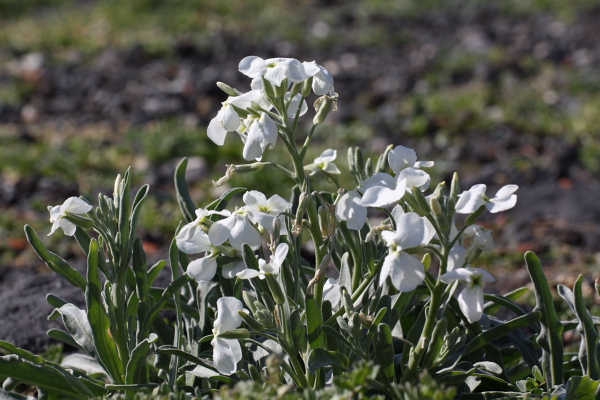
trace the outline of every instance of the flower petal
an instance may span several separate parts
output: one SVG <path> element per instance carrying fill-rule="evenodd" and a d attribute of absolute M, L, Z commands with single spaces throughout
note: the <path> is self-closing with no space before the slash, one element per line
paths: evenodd
<path fill-rule="evenodd" d="M 223 339 L 215 336 L 211 343 L 213 346 L 213 359 L 215 366 L 220 373 L 224 375 L 231 375 L 237 371 L 237 364 L 242 358 L 242 354 L 241 347 L 238 340 L 232 339 Z"/>
<path fill-rule="evenodd" d="M 254 278 L 260 275 L 261 273 L 260 271 L 252 269 L 244 269 L 236 274 L 237 278 L 245 280 Z"/>
<path fill-rule="evenodd" d="M 469 214 L 474 212 L 487 202 L 482 199 L 485 194 L 486 186 L 487 185 L 479 184 L 472 187 L 467 191 L 463 192 L 460 196 L 455 208 L 457 213 L 462 214 Z"/>
<path fill-rule="evenodd" d="M 200 259 L 195 260 L 189 263 L 187 271 L 188 275 L 197 282 L 206 281 L 211 281 L 214 277 L 216 273 L 217 267 L 217 262 L 215 258 L 208 256 Z"/>
<path fill-rule="evenodd" d="M 225 296 L 227 297 L 222 297 L 217 300 L 217 318 L 214 323 L 214 328 L 217 333 L 218 334 L 233 330 L 239 327 L 242 323 L 242 319 L 237 312 L 243 310 L 243 305 L 241 301 L 234 297 Z"/>
<path fill-rule="evenodd" d="M 409 292 L 415 290 L 417 286 L 423 282 L 425 278 L 425 270 L 423 264 L 416 258 L 404 252 L 400 252 L 397 261 L 392 266 L 390 273 L 393 284 L 399 290 L 403 292 Z"/>
<path fill-rule="evenodd" d="M 412 149 L 398 145 L 388 153 L 388 161 L 393 171 L 398 174 L 404 169 L 408 167 L 413 167 L 417 161 L 417 157 L 416 152 Z"/>
<path fill-rule="evenodd" d="M 255 56 L 248 56 L 240 61 L 238 68 L 240 72 L 247 76 L 252 78 L 256 78 L 262 76 L 266 73 L 267 67 L 266 61 L 259 57 Z"/>
<path fill-rule="evenodd" d="M 207 129 L 207 134 L 210 139 L 217 145 L 222 146 L 224 143 L 228 132 L 223 126 L 222 121 L 218 118 L 221 116 L 222 118 L 222 111 L 219 111 L 216 117 L 211 120 Z"/>
<path fill-rule="evenodd" d="M 465 315 L 470 323 L 474 323 L 478 322 L 481 318 L 483 314 L 483 289 L 478 286 L 473 288 L 465 287 L 458 297 L 458 300 L 461 310 Z"/>
<path fill-rule="evenodd" d="M 279 266 L 283 265 L 283 263 L 288 253 L 289 249 L 289 245 L 285 243 L 280 243 L 277 247 L 273 258 L 275 263 L 279 265 Z"/>
<path fill-rule="evenodd" d="M 236 278 L 237 274 L 245 269 L 245 264 L 242 259 L 239 261 L 223 265 L 221 272 L 223 278 L 230 279 Z"/>

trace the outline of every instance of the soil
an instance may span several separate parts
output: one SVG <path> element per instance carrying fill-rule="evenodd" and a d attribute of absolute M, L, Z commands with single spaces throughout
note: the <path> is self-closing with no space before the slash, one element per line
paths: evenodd
<path fill-rule="evenodd" d="M 331 50 L 317 50 L 287 43 L 271 42 L 257 48 L 247 44 L 241 38 L 219 37 L 211 49 L 197 49 L 182 40 L 174 49 L 175 57 L 158 58 L 137 47 L 125 50 L 109 49 L 89 60 L 76 53 L 67 61 L 55 62 L 48 53 L 6 54 L 17 70 L 0 69 L 0 82 L 13 79 L 16 74 L 32 84 L 32 93 L 23 104 L 0 106 L 0 122 L 17 125 L 23 140 L 28 140 L 28 129 L 36 124 L 57 127 L 68 125 L 108 124 L 115 129 L 123 124 L 142 125 L 154 120 L 172 117 L 187 119 L 193 124 L 205 126 L 216 113 L 224 96 L 214 83 L 220 81 L 245 89 L 247 82 L 237 71 L 237 62 L 246 55 L 295 57 L 302 60 L 319 60 L 334 73 L 340 98 L 340 110 L 331 116 L 341 124 L 363 119 L 384 138 L 372 139 L 367 145 L 375 148 L 389 142 L 415 148 L 419 154 L 440 162 L 443 179 L 450 179 L 450 171 L 458 170 L 464 189 L 477 182 L 489 185 L 488 194 L 507 183 L 519 184 L 517 207 L 499 215 L 486 215 L 484 222 L 496 230 L 496 251 L 500 254 L 533 250 L 542 254 L 548 265 L 589 265 L 591 256 L 600 250 L 600 181 L 584 169 L 579 158 L 579 145 L 559 136 L 523 136 L 515 129 L 500 124 L 486 132 L 475 132 L 444 145 L 436 145 L 430 137 L 398 139 L 398 122 L 388 115 L 406 94 L 416 90 L 438 52 L 467 48 L 476 53 L 497 45 L 507 49 L 509 55 L 500 67 L 482 61 L 468 72 L 452 77 L 456 84 L 477 79 L 495 81 L 506 70 L 523 77 L 527 73 L 518 62 L 520 56 L 531 54 L 542 46 L 546 60 L 557 65 L 572 62 L 580 49 L 586 49 L 589 69 L 600 65 L 597 15 L 582 16 L 574 25 L 558 25 L 543 15 L 508 19 L 484 10 L 477 13 L 437 16 L 407 26 L 396 20 L 408 33 L 410 38 L 404 45 L 385 50 L 364 48 L 351 43 L 342 43 Z M 28 266 L 0 268 L 0 338 L 35 352 L 43 351 L 52 341 L 45 336 L 45 331 L 61 323 L 46 320 L 52 309 L 44 299 L 49 291 L 82 307 L 83 294 L 39 263 Z M 528 279 L 520 261 L 506 266 L 504 275 L 495 271 L 502 292 L 527 283 Z M 3 207 L 26 203 L 28 194 L 41 188 L 35 179 L 29 188 L 2 194 Z M 514 159 L 527 159 L 531 166 L 525 170 L 514 167 Z M 75 189 L 58 186 L 55 190 L 57 199 Z M 560 274 L 570 270 L 561 269 L 555 275 L 560 281 Z M 437 129 L 434 121 L 428 130 L 433 132 Z"/>

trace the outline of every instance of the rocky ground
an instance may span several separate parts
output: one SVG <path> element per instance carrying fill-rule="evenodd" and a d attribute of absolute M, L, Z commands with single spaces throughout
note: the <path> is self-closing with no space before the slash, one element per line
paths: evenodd
<path fill-rule="evenodd" d="M 580 271 L 590 279 L 599 277 L 597 257 L 600 251 L 600 181 L 596 172 L 595 133 L 586 126 L 578 131 L 576 122 L 593 126 L 594 118 L 584 119 L 597 83 L 594 78 L 600 62 L 599 28 L 600 7 L 577 15 L 575 20 L 564 21 L 548 13 L 506 16 L 491 6 L 447 12 L 433 12 L 417 17 L 375 16 L 367 23 L 384 28 L 390 35 L 365 43 L 355 39 L 357 19 L 349 10 L 334 23 L 314 23 L 306 34 L 323 38 L 336 32 L 336 44 L 326 48 L 312 47 L 303 41 L 267 40 L 259 46 L 225 34 L 216 36 L 209 46 L 199 47 L 186 40 L 175 41 L 169 55 L 150 54 L 143 46 L 109 48 L 90 56 L 74 49 L 59 54 L 46 51 L 20 53 L 0 45 L 0 85 L 14 89 L 19 95 L 5 94 L 0 106 L 0 144 L 4 158 L 19 157 L 18 149 L 41 148 L 39 158 L 46 161 L 44 150 L 56 143 L 65 143 L 80 132 L 96 139 L 89 144 L 104 152 L 116 143 L 124 147 L 124 159 L 142 161 L 140 181 L 153 183 L 166 203 L 174 199 L 170 179 L 174 164 L 183 155 L 198 156 L 197 181 L 218 177 L 223 167 L 212 169 L 211 156 L 176 152 L 156 159 L 136 148 L 143 139 L 123 143 L 120 134 L 133 130 L 143 137 L 149 125 L 170 120 L 200 135 L 225 98 L 214 83 L 220 80 L 244 90 L 248 85 L 237 71 L 237 62 L 246 55 L 294 57 L 303 60 L 317 60 L 334 74 L 341 105 L 325 132 L 340 132 L 341 138 L 320 136 L 321 145 L 339 145 L 339 141 L 362 143 L 373 152 L 393 143 L 415 148 L 421 159 L 436 160 L 436 180 L 449 179 L 453 171 L 459 171 L 465 189 L 476 183 L 486 183 L 492 190 L 510 182 L 520 185 L 518 205 L 511 211 L 485 217 L 483 222 L 495 230 L 496 249 L 494 255 L 484 259 L 499 281 L 491 290 L 503 292 L 528 283 L 522 260 L 524 250 L 539 252 L 554 282 L 572 283 Z M 7 222 L 1 231 L 5 255 L 0 272 L 0 338 L 33 351 L 42 351 L 50 342 L 43 334 L 58 323 L 45 320 L 52 308 L 43 300 L 49 291 L 79 305 L 84 297 L 67 283 L 46 270 L 27 248 L 20 230 Z M 0 212 L 28 223 L 43 216 L 43 207 L 80 193 L 83 180 L 70 181 L 65 171 L 27 166 L 17 170 L 0 161 Z M 170 239 L 157 239 L 155 232 L 142 233 L 157 258 Z M 68 246 L 68 255 L 75 265 L 84 265 Z M 73 156 L 72 149 L 61 147 L 65 159 Z M 97 174 L 103 173 L 95 163 L 87 166 Z M 38 220 L 39 230 L 49 228 Z M 91 193 L 108 187 L 87 189 Z"/>

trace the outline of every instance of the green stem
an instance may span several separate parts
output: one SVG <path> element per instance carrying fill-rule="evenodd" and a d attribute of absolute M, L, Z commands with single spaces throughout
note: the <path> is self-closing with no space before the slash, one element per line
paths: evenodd
<path fill-rule="evenodd" d="M 304 160 L 304 158 L 305 156 L 309 145 L 310 145 L 313 135 L 317 125 L 313 125 L 309 133 L 301 150 L 300 155 Z"/>

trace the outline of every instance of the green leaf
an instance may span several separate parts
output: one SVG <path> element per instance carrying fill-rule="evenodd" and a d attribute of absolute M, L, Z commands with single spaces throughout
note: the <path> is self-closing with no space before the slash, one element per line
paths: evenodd
<path fill-rule="evenodd" d="M 95 358 L 97 355 L 96 349 L 94 345 L 92 330 L 88 321 L 87 315 L 85 311 L 80 309 L 69 302 L 58 309 L 62 316 L 64 325 L 73 338 L 88 355 Z"/>
<path fill-rule="evenodd" d="M 554 306 L 552 294 L 546 277 L 543 271 L 538 257 L 532 252 L 525 253 L 525 259 L 528 271 L 534 286 L 536 298 L 536 305 L 535 310 L 541 311 L 542 315 L 540 320 L 542 327 L 537 339 L 537 342 L 543 350 L 542 357 L 542 364 L 544 368 L 544 374 L 547 380 L 548 387 L 552 387 L 564 383 L 563 366 L 563 346 L 562 335 L 564 327 L 560 322 L 556 313 Z"/>
<path fill-rule="evenodd" d="M 233 188 L 228 190 L 221 195 L 219 199 L 217 199 L 211 203 L 206 207 L 206 210 L 210 210 L 221 211 L 225 208 L 230 200 L 237 194 L 243 192 L 247 190 L 246 188 L 236 187 L 238 188 Z"/>
<path fill-rule="evenodd" d="M 347 357 L 337 352 L 328 351 L 322 348 L 316 348 L 311 351 L 308 360 L 308 367 L 311 374 L 315 375 L 318 370 L 324 366 L 333 365 L 346 369 L 349 365 L 349 361 Z"/>
<path fill-rule="evenodd" d="M 21 358 L 16 355 L 8 355 L 6 356 L 0 356 L 0 374 L 7 376 L 33 386 L 36 386 L 50 393 L 60 394 L 66 397 L 87 398 L 77 392 L 65 378 L 55 370 L 45 365 L 34 364 Z"/>
<path fill-rule="evenodd" d="M 148 301 L 148 292 L 149 288 L 148 279 L 147 262 L 146 255 L 143 248 L 143 241 L 139 236 L 133 243 L 133 249 L 132 268 L 135 276 L 137 296 L 140 301 Z"/>
<path fill-rule="evenodd" d="M 141 331 L 143 336 L 147 335 L 148 330 L 152 322 L 158 315 L 160 311 L 164 306 L 168 300 L 172 298 L 176 291 L 177 291 L 187 283 L 190 281 L 189 275 L 185 274 L 179 277 L 175 280 L 170 283 L 168 287 L 164 290 L 161 297 L 156 304 L 153 305 L 146 316 L 143 322 Z"/>
<path fill-rule="evenodd" d="M 463 357 L 497 339 L 515 330 L 532 324 L 540 320 L 542 313 L 539 311 L 533 311 L 533 312 L 498 325 L 480 334 L 470 341 L 463 353 Z"/>
<path fill-rule="evenodd" d="M 161 271 L 167 264 L 168 263 L 164 260 L 160 260 L 155 264 L 151 267 L 149 269 L 147 273 L 148 279 L 147 277 L 147 282 L 149 287 L 153 285 L 156 279 Z"/>
<path fill-rule="evenodd" d="M 501 297 L 506 300 L 512 302 L 516 301 L 530 290 L 526 287 L 522 287 L 517 289 L 502 296 L 497 295 L 495 296 Z M 484 308 L 484 313 L 488 315 L 494 315 L 499 310 L 502 305 L 500 304 L 495 304 L 487 303 Z M 487 300 L 490 301 L 492 300 Z M 514 304 L 516 303 L 511 303 Z"/>
<path fill-rule="evenodd" d="M 438 357 L 441 351 L 444 344 L 444 340 L 446 333 L 448 323 L 447 322 L 447 318 L 443 317 L 438 320 L 436 324 L 433 332 L 432 337 L 428 345 L 427 353 L 424 355 L 423 365 L 426 369 L 430 369 L 434 364 Z"/>
<path fill-rule="evenodd" d="M 571 377 L 568 381 L 566 387 L 566 399 L 571 400 L 587 400 L 600 399 L 599 390 L 600 382 L 593 380 L 587 376 L 581 377 Z"/>
<path fill-rule="evenodd" d="M 150 348 L 151 343 L 157 339 L 156 335 L 152 333 L 151 338 L 145 339 L 136 346 L 131 353 L 129 361 L 126 368 L 125 384 L 148 384 L 148 377 L 146 357 Z"/>
<path fill-rule="evenodd" d="M 85 291 L 86 285 L 86 281 L 82 274 L 73 268 L 63 259 L 57 255 L 47 250 L 40 238 L 30 225 L 25 225 L 25 233 L 28 241 L 42 261 L 44 261 L 49 268 L 63 277 L 73 285 L 79 288 L 83 291 Z"/>
<path fill-rule="evenodd" d="M 196 207 L 190 195 L 185 176 L 188 160 L 187 158 L 183 158 L 177 167 L 175 174 L 175 185 L 177 196 L 177 201 L 186 222 L 189 223 L 196 219 L 195 213 Z"/>
<path fill-rule="evenodd" d="M 574 285 L 574 292 L 572 292 L 564 285 L 558 285 L 558 291 L 561 297 L 565 300 L 576 315 L 579 322 L 577 329 L 582 337 L 579 354 L 579 358 L 582 368 L 584 374 L 594 379 L 600 379 L 600 368 L 597 355 L 599 335 L 591 315 L 585 306 L 582 289 L 583 276 L 580 274 Z"/>
<path fill-rule="evenodd" d="M 377 338 L 375 346 L 375 356 L 377 364 L 381 367 L 379 373 L 380 376 L 384 384 L 389 385 L 393 382 L 396 382 L 396 378 L 394 364 L 394 347 L 390 327 L 383 323 L 378 325 L 377 330 Z"/>
<path fill-rule="evenodd" d="M 145 199 L 149 191 L 149 185 L 143 185 L 139 190 L 135 196 L 132 208 L 132 213 L 130 219 L 130 230 L 131 234 L 130 241 L 132 241 L 135 234 L 140 213 Z"/>
<path fill-rule="evenodd" d="M 146 389 L 153 389 L 159 386 L 158 384 L 154 383 L 149 383 L 147 384 L 108 384 L 104 387 L 109 390 L 120 391 L 140 391 Z"/>
<path fill-rule="evenodd" d="M 87 317 L 98 359 L 114 382 L 122 384 L 123 366 L 118 354 L 116 344 L 110 333 L 110 319 L 105 310 L 102 295 L 101 284 L 99 276 L 98 261 L 99 248 L 97 240 L 93 239 L 90 243 L 88 259 L 88 263 L 86 297 L 86 305 L 88 310 Z"/>
<path fill-rule="evenodd" d="M 306 295 L 306 312 L 308 336 L 309 344 L 311 349 L 324 348 L 326 344 L 324 335 L 321 330 L 321 326 L 323 325 L 321 310 L 313 295 Z"/>
<path fill-rule="evenodd" d="M 205 361 L 200 358 L 182 350 L 176 348 L 172 346 L 160 346 L 156 353 L 158 354 L 163 353 L 176 356 L 197 365 L 200 365 L 213 371 L 218 375 L 219 373 L 214 366 L 209 365 Z"/>
<path fill-rule="evenodd" d="M 44 362 L 43 357 L 34 354 L 26 350 L 18 348 L 14 345 L 8 342 L 0 340 L 0 348 L 1 348 L 10 354 L 14 354 L 28 361 L 38 364 L 43 364 Z"/>
<path fill-rule="evenodd" d="M 48 329 L 47 334 L 48 336 L 54 339 L 59 340 L 76 348 L 82 351 L 85 351 L 73 338 L 71 334 L 65 331 L 59 329 L 53 328 L 49 330 Z"/>

